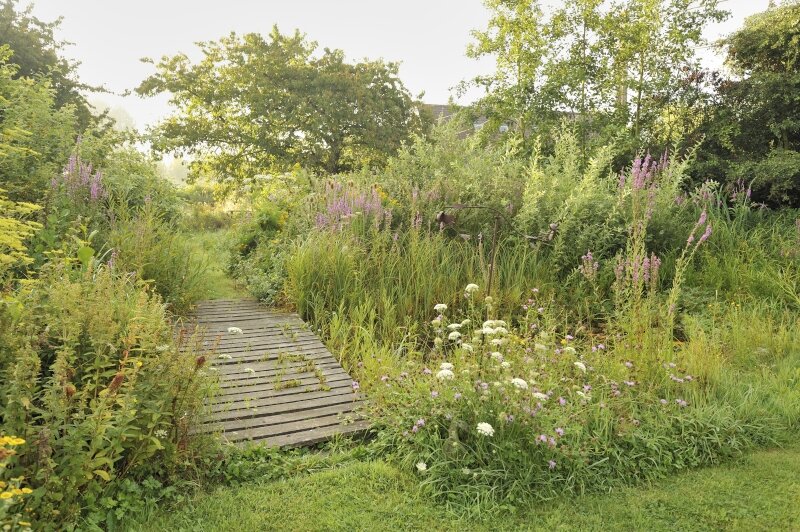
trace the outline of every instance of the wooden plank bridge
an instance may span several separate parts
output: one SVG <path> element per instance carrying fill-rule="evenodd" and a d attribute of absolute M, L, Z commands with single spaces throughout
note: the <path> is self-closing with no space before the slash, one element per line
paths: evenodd
<path fill-rule="evenodd" d="M 190 331 L 195 332 L 198 345 L 189 346 L 207 355 L 211 369 L 219 374 L 219 390 L 210 400 L 207 416 L 199 432 L 220 432 L 225 440 L 234 443 L 257 441 L 273 446 L 304 446 L 324 441 L 338 434 L 346 435 L 366 431 L 368 423 L 357 413 L 363 399 L 353 388 L 353 380 L 317 337 L 297 315 L 279 312 L 266 308 L 254 299 L 214 300 L 201 302 L 193 313 Z"/>

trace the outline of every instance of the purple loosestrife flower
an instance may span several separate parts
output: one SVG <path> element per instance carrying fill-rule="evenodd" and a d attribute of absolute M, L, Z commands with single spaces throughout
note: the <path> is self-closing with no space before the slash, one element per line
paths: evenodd
<path fill-rule="evenodd" d="M 712 232 L 712 228 L 711 224 L 707 224 L 705 230 L 703 234 L 700 238 L 698 244 L 698 245 L 703 243 L 704 242 L 710 237 Z"/>

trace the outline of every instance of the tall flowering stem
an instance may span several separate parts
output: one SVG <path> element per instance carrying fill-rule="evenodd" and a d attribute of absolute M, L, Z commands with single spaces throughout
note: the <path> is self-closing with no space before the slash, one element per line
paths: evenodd
<path fill-rule="evenodd" d="M 643 158 L 638 157 L 634 160 L 627 176 L 623 173 L 620 178 L 619 185 L 622 197 L 630 197 L 631 227 L 624 254 L 618 256 L 615 268 L 615 281 L 613 286 L 617 317 L 616 322 L 630 347 L 641 351 L 657 321 L 659 309 L 658 300 L 658 282 L 661 259 L 653 253 L 648 253 L 646 246 L 647 227 L 652 216 L 662 176 L 669 164 L 666 154 L 656 161 L 649 154 Z M 582 271 L 588 266 L 585 256 Z"/>
<path fill-rule="evenodd" d="M 681 255 L 676 262 L 675 273 L 672 286 L 667 301 L 667 331 L 671 336 L 676 319 L 677 307 L 683 278 L 687 267 L 698 248 L 712 235 L 712 225 L 708 220 L 707 211 L 704 209 L 689 235 Z M 699 231 L 704 227 L 702 234 Z"/>

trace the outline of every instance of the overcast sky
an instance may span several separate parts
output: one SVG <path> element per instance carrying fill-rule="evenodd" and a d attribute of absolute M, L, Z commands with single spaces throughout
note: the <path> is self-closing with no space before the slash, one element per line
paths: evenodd
<path fill-rule="evenodd" d="M 413 94 L 425 92 L 424 101 L 431 103 L 446 103 L 454 86 L 461 80 L 492 71 L 492 61 L 475 61 L 464 56 L 471 30 L 485 28 L 489 16 L 480 0 L 266 0 L 258 1 L 236 0 L 37 0 L 33 14 L 46 21 L 64 16 L 59 37 L 74 43 L 65 54 L 81 62 L 80 77 L 86 83 L 103 86 L 116 93 L 132 89 L 154 69 L 138 60 L 143 57 L 159 58 L 163 55 L 194 51 L 193 42 L 216 39 L 232 31 L 268 33 L 276 22 L 284 33 L 298 28 L 323 47 L 342 48 L 350 59 L 377 58 L 401 62 L 401 78 Z M 169 113 L 167 98 L 142 99 L 137 96 L 100 95 L 96 97 L 112 106 L 121 106 L 131 115 L 137 128 L 150 124 Z M 747 15 L 766 9 L 769 0 L 726 0 L 723 5 L 734 14 L 725 22 L 708 28 L 707 38 L 715 39 L 739 27 Z M 709 66 L 720 65 L 720 60 L 705 50 L 704 58 Z"/>

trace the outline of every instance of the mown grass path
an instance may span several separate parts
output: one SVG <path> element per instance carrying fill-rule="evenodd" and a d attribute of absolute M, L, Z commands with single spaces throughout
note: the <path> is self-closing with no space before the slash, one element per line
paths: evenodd
<path fill-rule="evenodd" d="M 219 489 L 197 497 L 183 507 L 156 515 L 138 530 L 288 530 L 292 531 L 353 530 L 675 530 L 800 530 L 800 448 L 757 452 L 725 466 L 697 470 L 666 479 L 653 486 L 618 489 L 612 493 L 560 499 L 546 505 L 518 511 L 513 515 L 475 520 L 455 517 L 418 492 L 414 478 L 383 462 L 356 463 L 337 469 L 282 481 Z"/>

